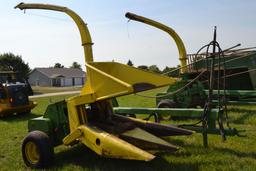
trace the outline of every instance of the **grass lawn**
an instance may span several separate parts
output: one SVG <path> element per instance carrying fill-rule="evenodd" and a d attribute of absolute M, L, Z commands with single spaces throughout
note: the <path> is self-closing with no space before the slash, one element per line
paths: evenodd
<path fill-rule="evenodd" d="M 32 89 L 35 95 L 39 94 L 52 93 L 61 92 L 70 91 L 74 91 L 81 90 L 82 87 L 77 87 L 79 86 L 71 87 L 73 86 L 69 87 L 44 87 L 36 86 L 32 86 Z"/>
<path fill-rule="evenodd" d="M 246 137 L 228 137 L 227 142 L 222 142 L 220 135 L 209 135 L 209 148 L 205 149 L 202 145 L 202 135 L 196 133 L 191 136 L 187 136 L 164 138 L 168 141 L 181 147 L 180 150 L 173 154 L 159 154 L 157 158 L 150 162 L 145 162 L 122 160 L 101 158 L 81 144 L 73 147 L 60 146 L 55 149 L 55 160 L 50 170 L 125 170 L 178 170 L 182 171 L 187 170 L 256 170 L 256 137 L 254 133 L 256 132 L 256 106 L 229 106 L 230 126 L 239 129 L 247 130 L 243 133 Z M 65 98 L 69 96 L 59 96 L 55 97 L 35 99 L 33 100 L 38 102 L 38 106 L 30 114 L 18 116 L 12 116 L 0 119 L 0 170 L 28 170 L 23 162 L 21 154 L 21 144 L 23 139 L 27 133 L 27 120 L 42 115 L 48 104 Z M 117 98 L 121 106 L 132 106 L 153 107 L 155 103 L 153 99 L 147 99 L 134 95 L 129 95 L 129 96 Z M 143 94 L 154 95 L 156 91 L 143 93 Z M 178 122 L 170 121 L 174 124 Z"/>

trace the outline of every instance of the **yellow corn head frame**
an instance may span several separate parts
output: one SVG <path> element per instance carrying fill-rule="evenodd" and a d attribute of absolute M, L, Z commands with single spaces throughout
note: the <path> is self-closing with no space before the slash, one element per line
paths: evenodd
<path fill-rule="evenodd" d="M 84 22 L 75 12 L 65 7 L 46 4 L 29 4 L 21 3 L 15 7 L 22 10 L 25 9 L 41 9 L 59 11 L 68 14 L 75 22 L 79 30 L 84 51 L 85 62 L 87 74 L 87 81 L 80 94 L 67 100 L 68 114 L 70 129 L 70 134 L 63 139 L 63 144 L 68 145 L 77 140 L 83 143 L 98 154 L 108 157 L 119 158 L 132 159 L 148 161 L 154 158 L 154 155 L 135 146 L 127 142 L 112 134 L 108 133 L 89 123 L 85 107 L 86 104 L 98 103 L 104 106 L 108 106 L 106 110 L 102 107 L 103 112 L 107 112 L 108 108 L 111 112 L 112 107 L 110 102 L 111 98 L 147 90 L 172 84 L 175 82 L 175 79 L 164 76 L 162 76 L 148 72 L 126 65 L 114 62 L 94 62 L 93 59 L 92 45 L 93 45 L 89 31 L 86 24 Z M 132 134 L 138 138 L 144 138 L 145 141 L 152 141 L 151 145 L 159 143 L 167 147 L 172 147 L 172 145 L 165 141 L 139 128 L 136 128 L 125 132 L 122 136 L 128 137 Z M 136 119 L 128 119 L 140 124 L 152 124 L 147 122 Z M 120 119 L 126 121 L 126 117 Z M 191 132 L 186 133 L 191 135 Z"/>

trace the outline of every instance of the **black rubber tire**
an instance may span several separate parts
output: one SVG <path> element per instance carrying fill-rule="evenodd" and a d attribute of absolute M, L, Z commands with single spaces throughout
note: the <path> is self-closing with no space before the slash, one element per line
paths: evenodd
<path fill-rule="evenodd" d="M 172 100 L 168 99 L 164 99 L 160 101 L 157 106 L 159 108 L 173 108 L 177 107 L 176 103 Z M 171 120 L 172 118 L 171 116 L 167 115 L 167 116 L 163 114 L 159 115 L 161 114 L 158 114 L 159 118 L 158 116 L 158 120 Z"/>
<path fill-rule="evenodd" d="M 190 105 L 189 104 L 188 108 L 197 108 L 199 106 L 202 108 L 204 108 L 205 103 L 205 99 L 201 99 L 203 98 L 198 94 L 194 94 L 193 96 L 192 94 L 192 100 L 190 101 L 192 101 Z"/>
<path fill-rule="evenodd" d="M 172 100 L 168 99 L 164 99 L 159 102 L 157 107 L 160 108 L 173 108 L 177 107 L 175 102 Z"/>
<path fill-rule="evenodd" d="M 54 158 L 54 151 L 53 146 L 48 135 L 45 133 L 41 131 L 31 131 L 24 139 L 22 145 L 22 155 L 24 162 L 28 167 L 35 168 L 45 168 L 49 166 L 52 162 Z M 26 145 L 30 142 L 31 142 L 35 144 L 38 150 L 39 156 L 38 162 L 34 163 L 30 162 L 28 158 L 27 159 L 26 150 L 25 152 Z"/>

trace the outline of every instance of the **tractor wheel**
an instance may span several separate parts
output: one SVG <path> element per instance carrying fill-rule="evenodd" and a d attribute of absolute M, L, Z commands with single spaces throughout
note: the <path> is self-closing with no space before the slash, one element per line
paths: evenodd
<path fill-rule="evenodd" d="M 54 156 L 54 152 L 52 144 L 48 136 L 48 135 L 43 132 L 39 131 L 31 131 L 23 141 L 22 146 L 22 156 L 24 161 L 26 165 L 32 168 L 44 168 L 48 166 L 49 166 L 52 161 Z"/>
<path fill-rule="evenodd" d="M 164 99 L 159 102 L 157 107 L 160 108 L 173 108 L 177 107 L 176 103 L 172 100 L 168 99 Z M 170 120 L 171 118 L 172 117 L 168 114 L 164 115 L 166 114 L 162 114 L 160 115 L 159 116 L 159 120 Z"/>
<path fill-rule="evenodd" d="M 168 99 L 164 99 L 159 102 L 157 107 L 160 108 L 175 108 L 176 107 L 176 103 L 172 100 Z"/>
<path fill-rule="evenodd" d="M 187 107 L 192 108 L 197 108 L 199 106 L 202 108 L 204 108 L 205 102 L 204 98 L 203 100 L 202 97 L 198 94 L 194 94 L 193 96 L 192 94 L 191 104 Z"/>

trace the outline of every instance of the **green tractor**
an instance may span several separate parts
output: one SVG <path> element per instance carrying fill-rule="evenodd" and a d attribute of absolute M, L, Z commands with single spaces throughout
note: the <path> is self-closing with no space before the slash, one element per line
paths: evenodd
<path fill-rule="evenodd" d="M 157 94 L 156 103 L 158 108 L 196 108 L 200 107 L 203 108 L 205 103 L 206 95 L 204 91 L 204 87 L 202 83 L 200 81 L 196 81 L 192 84 L 185 86 L 190 82 L 186 80 L 182 80 L 173 85 L 169 86 L 166 92 L 162 92 Z"/>

